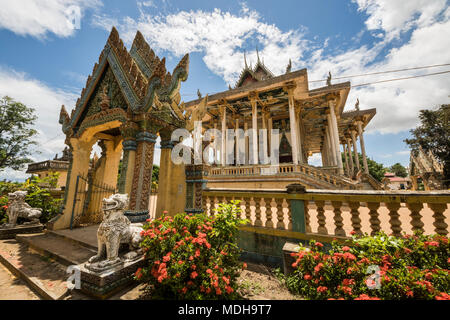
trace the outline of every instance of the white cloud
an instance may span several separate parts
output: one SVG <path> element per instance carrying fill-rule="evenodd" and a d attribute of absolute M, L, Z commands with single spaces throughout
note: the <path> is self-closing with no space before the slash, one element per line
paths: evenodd
<path fill-rule="evenodd" d="M 74 105 L 77 95 L 73 93 L 50 87 L 39 81 L 31 78 L 24 73 L 18 72 L 9 68 L 0 67 L 0 96 L 10 96 L 15 100 L 23 103 L 29 107 L 33 107 L 38 118 L 35 125 L 38 132 L 36 140 L 40 145 L 36 148 L 40 153 L 35 153 L 31 157 L 34 161 L 38 161 L 52 159 L 56 153 L 61 153 L 64 147 L 65 136 L 62 132 L 61 126 L 58 121 L 61 105 L 64 104 L 69 107 Z M 11 179 L 22 179 L 25 175 L 23 171 L 19 171 L 7 170 L 0 173 L 0 179 L 6 178 Z"/>
<path fill-rule="evenodd" d="M 119 21 L 107 16 L 95 16 L 93 24 L 109 31 L 114 24 L 118 28 L 122 38 L 126 43 L 131 43 L 137 30 L 141 31 L 151 46 L 157 50 L 167 50 L 179 57 L 188 52 L 202 52 L 204 55 L 203 59 L 207 67 L 216 74 L 224 78 L 226 82 L 233 85 L 237 79 L 244 65 L 243 57 L 245 48 L 251 46 L 253 50 L 248 52 L 249 62 L 256 63 L 256 44 L 259 48 L 261 56 L 272 71 L 277 74 L 285 71 L 288 61 L 292 58 L 293 68 L 298 67 L 306 47 L 307 41 L 303 39 L 302 30 L 291 30 L 284 32 L 274 25 L 270 25 L 264 22 L 256 11 L 250 10 L 243 3 L 243 8 L 238 15 L 216 9 L 211 12 L 199 11 L 182 11 L 175 14 L 153 16 L 142 11 L 138 19 L 127 17 Z"/>
<path fill-rule="evenodd" d="M 421 1 L 401 2 L 408 6 L 404 10 L 411 14 L 405 14 L 402 7 L 398 5 L 396 1 L 388 2 L 381 1 L 357 1 L 371 5 L 362 8 L 367 8 L 369 16 L 366 22 L 368 29 L 374 28 L 372 20 L 380 14 L 378 10 L 385 10 L 390 9 L 389 14 L 398 14 L 398 20 L 403 24 L 394 24 L 390 22 L 389 17 L 383 16 L 382 28 L 391 34 L 405 30 L 414 26 L 409 40 L 401 45 L 389 41 L 387 37 L 375 43 L 372 47 L 364 46 L 336 55 L 324 56 L 322 50 L 315 51 L 308 62 L 310 79 L 324 79 L 329 69 L 334 76 L 353 75 L 446 63 L 450 63 L 448 52 L 450 52 L 450 17 L 444 14 L 438 15 L 446 8 L 438 5 L 442 1 L 428 2 L 429 6 L 423 6 Z M 377 114 L 368 126 L 368 132 L 395 133 L 411 129 L 418 124 L 418 112 L 422 109 L 431 108 L 443 103 L 448 103 L 448 98 L 450 83 L 450 74 L 445 74 L 438 76 L 426 77 L 354 88 L 351 91 L 347 101 L 347 109 L 352 108 L 357 98 L 361 101 L 361 109 L 377 108 Z M 349 79 L 355 85 L 389 79 L 449 70 L 449 67 L 362 77 Z M 416 12 L 420 12 L 418 19 L 411 20 Z M 376 3 L 377 10 L 369 8 Z M 332 83 L 340 82 L 346 80 L 337 80 Z M 412 3 L 416 4 L 414 8 L 410 7 Z M 384 53 L 387 48 L 389 53 Z"/>
<path fill-rule="evenodd" d="M 76 19 L 81 19 L 84 11 L 90 8 L 96 8 L 102 5 L 101 0 L 22 0 L 18 1 L 4 0 L 0 0 L 0 28 L 8 29 L 15 33 L 23 36 L 28 35 L 39 38 L 45 38 L 49 32 L 61 37 L 67 37 L 75 33 L 77 23 L 72 18 L 76 16 Z M 75 12 L 70 9 L 76 8 Z"/>
<path fill-rule="evenodd" d="M 394 0 L 351 0 L 358 4 L 358 11 L 365 11 L 369 18 L 365 22 L 368 30 L 382 30 L 386 33 L 388 40 L 397 37 L 402 33 L 416 27 L 423 27 L 435 23 L 442 12 L 448 5 L 446 0 Z"/>

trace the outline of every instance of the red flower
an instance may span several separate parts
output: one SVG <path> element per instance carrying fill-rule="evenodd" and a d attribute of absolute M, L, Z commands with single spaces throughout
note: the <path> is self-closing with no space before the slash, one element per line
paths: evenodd
<path fill-rule="evenodd" d="M 306 274 L 304 277 L 305 280 L 311 280 L 312 276 L 310 274 Z"/>
<path fill-rule="evenodd" d="M 314 269 L 314 270 L 317 274 L 321 269 L 323 267 L 323 263 L 319 263 Z"/>
<path fill-rule="evenodd" d="M 371 297 L 366 294 L 361 294 L 359 297 L 354 299 L 355 300 L 382 300 L 379 298 L 375 297 Z"/>
<path fill-rule="evenodd" d="M 230 294 L 235 290 L 229 286 L 226 286 L 225 289 L 228 294 Z"/>
<path fill-rule="evenodd" d="M 356 233 L 356 231 L 352 230 L 350 233 L 350 235 L 355 235 Z"/>
<path fill-rule="evenodd" d="M 405 294 L 409 297 L 413 297 L 414 295 L 413 291 L 409 290 L 411 291 L 409 291 Z"/>
<path fill-rule="evenodd" d="M 321 292 L 325 292 L 329 289 L 325 286 L 320 286 L 317 288 L 317 292 L 323 293 Z"/>
<path fill-rule="evenodd" d="M 217 295 L 221 295 L 222 293 L 221 289 L 220 288 L 216 288 L 216 293 Z"/>
<path fill-rule="evenodd" d="M 183 287 L 181 290 L 184 295 L 187 291 L 187 287 Z"/>
<path fill-rule="evenodd" d="M 317 242 L 316 241 L 315 246 L 319 247 L 323 247 L 323 244 L 319 242 Z"/>
<path fill-rule="evenodd" d="M 190 276 L 193 280 L 194 279 L 198 276 L 198 273 L 195 271 L 193 271 Z"/>
<path fill-rule="evenodd" d="M 441 292 L 439 295 L 435 296 L 435 299 L 438 300 L 450 300 L 450 295 L 444 292 Z"/>
<path fill-rule="evenodd" d="M 243 263 L 242 268 L 242 270 L 247 269 L 247 264 L 245 263 Z"/>
<path fill-rule="evenodd" d="M 210 269 L 208 269 L 207 268 L 206 273 L 211 274 L 212 274 L 212 270 Z"/>
<path fill-rule="evenodd" d="M 342 250 L 345 252 L 349 251 L 351 249 L 347 246 L 345 246 L 341 248 L 343 249 Z"/>

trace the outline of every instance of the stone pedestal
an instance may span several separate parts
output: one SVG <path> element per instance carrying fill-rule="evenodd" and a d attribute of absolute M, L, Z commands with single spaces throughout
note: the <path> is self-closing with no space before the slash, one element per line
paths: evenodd
<path fill-rule="evenodd" d="M 132 283 L 134 281 L 133 277 L 138 268 L 143 267 L 145 263 L 144 257 L 142 257 L 137 260 L 128 262 L 124 262 L 120 264 L 102 272 L 94 272 L 86 268 L 84 264 L 79 265 L 81 280 L 81 291 L 93 297 L 100 299 L 106 299 Z"/>
<path fill-rule="evenodd" d="M 14 239 L 17 234 L 26 234 L 41 233 L 45 227 L 41 224 L 34 224 L 32 225 L 17 225 L 13 227 L 8 227 L 0 226 L 0 240 L 7 239 Z"/>

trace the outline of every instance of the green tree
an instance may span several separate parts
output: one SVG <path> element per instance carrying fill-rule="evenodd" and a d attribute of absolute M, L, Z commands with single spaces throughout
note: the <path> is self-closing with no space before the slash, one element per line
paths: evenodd
<path fill-rule="evenodd" d="M 34 113 L 34 109 L 30 108 L 19 102 L 14 101 L 12 98 L 5 96 L 0 101 L 0 171 L 8 167 L 17 170 L 23 169 L 24 165 L 32 161 L 28 157 L 31 153 L 30 147 L 37 144 L 31 139 L 36 135 L 37 131 L 31 128 L 37 118 Z"/>
<path fill-rule="evenodd" d="M 413 152 L 418 152 L 419 148 L 421 148 L 426 152 L 430 151 L 443 166 L 444 184 L 447 188 L 450 187 L 450 109 L 450 105 L 442 105 L 435 110 L 430 110 L 426 109 L 420 111 L 419 116 L 420 124 L 417 128 L 410 130 L 413 138 L 404 140 L 406 144 L 408 144 Z"/>
<path fill-rule="evenodd" d="M 400 163 L 396 163 L 390 167 L 389 170 L 395 174 L 396 176 L 401 177 L 407 177 L 408 174 L 406 168 L 402 165 Z"/>

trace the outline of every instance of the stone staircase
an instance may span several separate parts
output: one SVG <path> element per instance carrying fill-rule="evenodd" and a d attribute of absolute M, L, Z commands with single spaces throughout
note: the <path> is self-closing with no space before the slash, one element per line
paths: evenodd
<path fill-rule="evenodd" d="M 69 276 L 66 269 L 70 266 L 83 263 L 96 254 L 97 249 L 96 238 L 97 225 L 84 228 L 70 230 L 48 231 L 36 234 L 17 235 L 15 239 L 0 240 L 0 263 L 16 277 L 26 284 L 31 291 L 41 299 L 50 300 L 85 300 L 91 298 L 80 292 L 69 290 L 66 282 Z M 109 298 L 110 300 L 125 299 L 135 299 L 139 297 L 140 286 L 132 285 Z"/>

